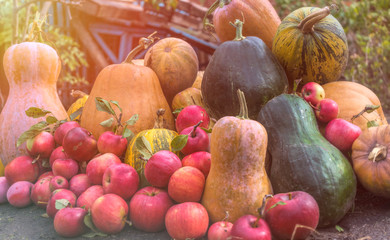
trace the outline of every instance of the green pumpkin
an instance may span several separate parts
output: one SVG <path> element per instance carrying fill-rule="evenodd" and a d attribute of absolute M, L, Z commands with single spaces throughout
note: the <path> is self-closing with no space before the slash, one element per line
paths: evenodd
<path fill-rule="evenodd" d="M 246 37 L 242 37 L 242 22 L 237 20 L 235 25 L 237 29 L 236 38 L 231 41 L 227 41 L 218 46 L 205 70 L 202 82 L 201 89 L 204 102 L 210 113 L 213 118 L 219 119 L 225 116 L 236 116 L 239 112 L 239 101 L 236 93 L 238 89 L 244 92 L 246 98 L 250 119 L 256 119 L 258 113 L 263 105 L 272 98 L 286 91 L 288 86 L 288 81 L 284 70 L 270 50 L 260 38 L 252 36 Z"/>
<path fill-rule="evenodd" d="M 308 82 L 315 82 L 322 84 L 338 80 L 347 65 L 348 57 L 348 46 L 346 36 L 342 26 L 329 12 L 334 5 L 331 7 L 326 7 L 322 9 L 311 7 L 304 7 L 294 11 L 284 18 L 279 26 L 273 41 L 272 51 L 275 55 L 285 70 L 289 81 L 290 91 L 294 85 L 294 80 L 302 79 L 301 86 Z"/>

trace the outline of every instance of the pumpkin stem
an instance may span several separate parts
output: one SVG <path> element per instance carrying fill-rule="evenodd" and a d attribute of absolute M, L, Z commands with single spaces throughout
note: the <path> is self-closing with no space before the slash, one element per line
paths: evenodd
<path fill-rule="evenodd" d="M 231 0 L 216 0 L 209 8 L 206 13 L 203 19 L 202 24 L 203 22 L 203 27 L 205 28 L 207 27 L 214 28 L 214 25 L 209 22 L 208 17 L 213 14 L 214 11 L 218 8 L 223 8 L 223 7 L 231 2 Z"/>
<path fill-rule="evenodd" d="M 236 35 L 235 39 L 232 40 L 235 41 L 240 41 L 244 39 L 245 39 L 245 38 L 242 33 L 243 26 L 243 22 L 241 20 L 237 19 L 236 19 L 234 23 L 230 22 L 230 24 L 236 28 Z"/>
<path fill-rule="evenodd" d="M 387 153 L 387 146 L 376 144 L 376 145 L 369 154 L 368 159 L 373 162 L 381 161 L 382 160 L 386 159 Z"/>
<path fill-rule="evenodd" d="M 335 4 L 330 5 L 332 6 L 327 6 L 321 9 L 310 14 L 302 20 L 298 26 L 298 27 L 304 34 L 313 32 L 314 30 L 313 28 L 315 24 L 316 24 L 321 20 L 330 14 L 331 10 L 336 9 L 337 9 L 337 5 Z"/>
<path fill-rule="evenodd" d="M 161 108 L 157 110 L 157 117 L 153 128 L 156 129 L 164 128 L 165 119 L 163 118 L 163 114 L 164 115 L 166 110 L 162 108 Z"/>
<path fill-rule="evenodd" d="M 239 116 L 238 114 L 237 118 L 244 119 L 249 119 L 248 115 L 248 111 L 247 104 L 246 102 L 244 93 L 239 89 L 238 88 L 237 93 L 239 101 L 240 109 Z"/>
<path fill-rule="evenodd" d="M 84 97 L 84 96 L 88 95 L 88 94 L 80 90 L 76 90 L 72 89 L 70 94 L 72 97 L 79 98 Z"/>
<path fill-rule="evenodd" d="M 132 50 L 127 56 L 124 62 L 122 63 L 132 63 L 132 61 L 136 55 L 137 55 L 142 51 L 150 47 L 158 37 L 154 37 L 153 35 L 154 35 L 158 32 L 156 31 L 155 31 L 147 37 L 142 37 L 139 41 L 139 45 Z"/>

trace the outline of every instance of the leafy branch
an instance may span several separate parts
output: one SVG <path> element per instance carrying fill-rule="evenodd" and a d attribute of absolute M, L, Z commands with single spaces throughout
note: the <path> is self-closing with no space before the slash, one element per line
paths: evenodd
<path fill-rule="evenodd" d="M 373 127 L 374 126 L 378 126 L 378 124 L 375 119 L 370 121 L 362 114 L 367 113 L 371 113 L 378 109 L 381 106 L 377 105 L 366 105 L 364 109 L 360 112 L 357 114 L 352 116 L 351 121 L 352 122 L 354 122 L 352 121 L 360 116 L 361 116 L 367 120 L 367 128 Z M 379 116 L 376 112 L 375 113 Z"/>

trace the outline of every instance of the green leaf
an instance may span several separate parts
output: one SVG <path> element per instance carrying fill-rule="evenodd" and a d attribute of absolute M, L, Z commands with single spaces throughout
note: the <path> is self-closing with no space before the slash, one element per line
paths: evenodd
<path fill-rule="evenodd" d="M 92 232 L 84 234 L 83 236 L 87 237 L 102 236 L 107 236 L 107 235 L 98 231 L 94 225 L 92 219 L 90 211 L 88 211 L 88 212 L 84 217 L 84 223 Z"/>
<path fill-rule="evenodd" d="M 83 111 L 83 107 L 78 108 L 75 112 L 73 112 L 70 116 L 70 120 L 72 121 L 80 115 L 81 115 L 82 111 Z"/>
<path fill-rule="evenodd" d="M 188 139 L 188 135 L 178 135 L 171 141 L 171 145 L 172 151 L 179 151 L 183 149 L 187 143 Z"/>
<path fill-rule="evenodd" d="M 130 142 L 131 138 L 135 137 L 134 136 L 134 134 L 130 129 L 126 128 L 125 128 L 122 135 L 123 138 L 127 138 L 128 142 Z"/>
<path fill-rule="evenodd" d="M 90 232 L 85 234 L 84 234 L 81 236 L 88 238 L 93 238 L 97 236 L 99 236 L 106 237 L 107 235 L 107 234 L 100 232 Z"/>
<path fill-rule="evenodd" d="M 282 201 L 279 201 L 273 205 L 269 208 L 266 210 L 268 211 L 273 208 L 277 207 L 279 205 L 286 205 L 286 203 Z"/>
<path fill-rule="evenodd" d="M 42 121 L 30 127 L 30 129 L 22 133 L 17 140 L 16 146 L 18 147 L 29 139 L 33 139 L 36 136 L 43 131 L 44 128 L 48 126 L 47 122 Z"/>
<path fill-rule="evenodd" d="M 212 132 L 212 128 L 207 129 L 202 127 L 200 128 L 203 130 L 207 133 L 211 133 Z"/>
<path fill-rule="evenodd" d="M 107 128 L 112 127 L 113 123 L 114 123 L 114 119 L 113 118 L 109 118 L 111 119 L 108 119 L 104 121 L 101 122 L 100 125 Z"/>
<path fill-rule="evenodd" d="M 120 104 L 116 101 L 111 100 L 110 102 L 117 106 L 121 113 L 122 113 L 122 108 L 118 105 Z"/>
<path fill-rule="evenodd" d="M 370 121 L 368 121 L 367 124 L 367 128 L 378 126 L 380 125 L 374 120 Z"/>
<path fill-rule="evenodd" d="M 366 105 L 365 108 L 365 112 L 370 113 L 371 113 L 380 107 L 379 105 Z"/>
<path fill-rule="evenodd" d="M 149 159 L 153 154 L 150 144 L 144 136 L 140 136 L 142 137 L 137 138 L 135 142 L 135 146 L 137 150 L 142 154 L 145 159 Z"/>
<path fill-rule="evenodd" d="M 58 120 L 56 117 L 52 116 L 48 116 L 46 119 L 46 122 L 49 124 L 55 124 Z"/>
<path fill-rule="evenodd" d="M 31 107 L 25 111 L 25 112 L 28 117 L 31 117 L 36 118 L 43 117 L 47 114 L 52 112 L 39 108 L 35 107 Z"/>
<path fill-rule="evenodd" d="M 105 100 L 100 97 L 96 97 L 95 99 L 96 107 L 98 111 L 102 111 L 112 115 L 115 115 L 115 111 L 112 108 L 110 104 L 107 100 Z"/>
<path fill-rule="evenodd" d="M 179 109 L 175 109 L 172 113 L 175 115 L 180 113 L 183 109 L 184 108 L 177 108 Z"/>
<path fill-rule="evenodd" d="M 139 119 L 139 115 L 138 114 L 134 114 L 130 119 L 126 121 L 126 124 L 131 126 L 135 124 L 138 120 Z"/>
<path fill-rule="evenodd" d="M 335 228 L 338 232 L 344 232 L 344 229 L 338 225 L 336 225 Z"/>
<path fill-rule="evenodd" d="M 58 211 L 59 210 L 63 208 L 65 208 L 70 204 L 69 200 L 65 199 L 59 199 L 55 201 L 55 207 Z"/>

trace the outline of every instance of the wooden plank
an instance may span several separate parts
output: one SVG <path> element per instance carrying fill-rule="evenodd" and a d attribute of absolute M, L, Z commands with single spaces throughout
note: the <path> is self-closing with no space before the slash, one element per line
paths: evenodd
<path fill-rule="evenodd" d="M 131 19 L 140 20 L 143 10 L 142 6 L 136 5 L 131 2 L 119 1 L 95 0 L 88 0 L 79 6 L 76 6 L 76 8 L 88 14 L 92 15 L 96 17 L 108 18 Z"/>
<path fill-rule="evenodd" d="M 82 21 L 81 21 L 77 15 L 73 15 L 71 22 L 72 27 L 74 28 L 77 34 L 77 35 L 85 48 L 86 48 L 88 53 L 91 57 L 96 67 L 98 72 L 110 64 L 93 38 L 86 27 L 84 26 Z"/>

